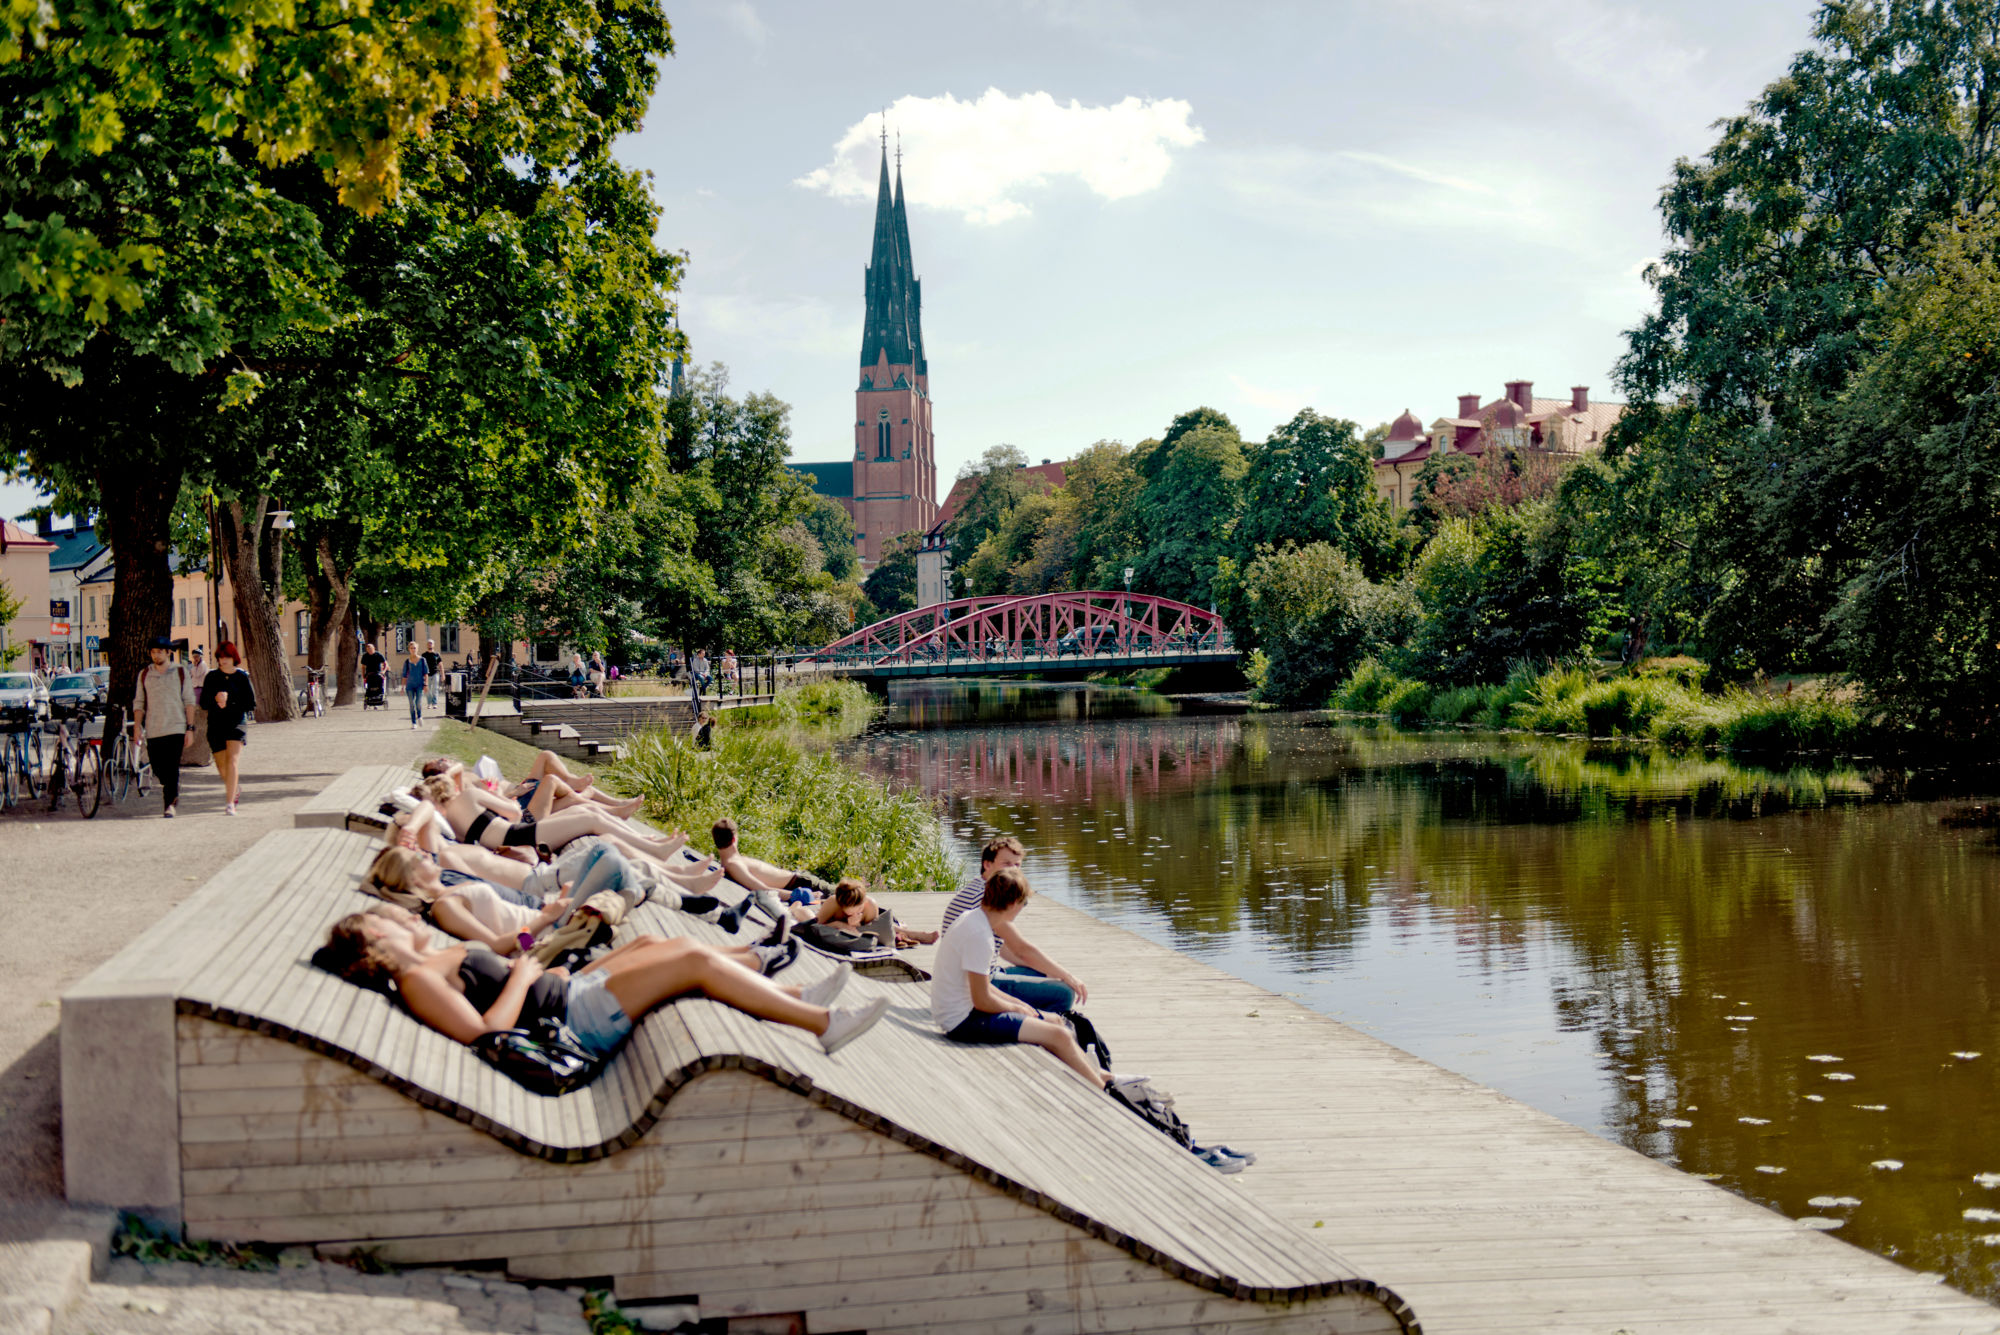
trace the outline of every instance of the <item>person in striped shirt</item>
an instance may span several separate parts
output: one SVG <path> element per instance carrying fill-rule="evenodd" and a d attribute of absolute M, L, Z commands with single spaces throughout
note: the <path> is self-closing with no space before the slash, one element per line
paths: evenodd
<path fill-rule="evenodd" d="M 991 972 L 993 986 L 1038 1010 L 1066 1013 L 1087 1002 L 1087 987 L 1078 979 L 1020 933 L 1017 920 L 1011 919 L 994 923 L 995 952 Z M 1024 846 L 1013 836 L 998 836 L 983 848 L 979 875 L 969 880 L 953 897 L 947 907 L 939 931 L 947 932 L 961 914 L 981 906 L 987 879 L 999 871 L 1020 866 L 1024 856 Z"/>

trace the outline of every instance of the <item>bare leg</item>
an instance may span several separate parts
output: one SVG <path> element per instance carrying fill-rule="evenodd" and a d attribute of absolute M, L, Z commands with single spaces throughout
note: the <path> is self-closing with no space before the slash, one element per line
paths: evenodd
<path fill-rule="evenodd" d="M 694 990 L 757 1017 L 799 1027 L 816 1035 L 825 1034 L 831 1014 L 826 1008 L 809 1005 L 715 950 L 685 937 L 654 943 L 604 964 L 611 976 L 604 986 L 635 1021 L 658 1005 Z"/>
<path fill-rule="evenodd" d="M 1024 1018 L 1020 1032 L 1020 1041 L 1041 1047 L 1051 1052 L 1095 1087 L 1101 1089 L 1108 1083 L 1109 1076 L 1099 1070 L 1086 1056 L 1066 1025 L 1037 1018 Z"/>
<path fill-rule="evenodd" d="M 450 842 L 438 849 L 440 866 L 517 890 L 523 888 L 529 868 L 522 862 L 479 846 Z"/>
<path fill-rule="evenodd" d="M 233 804 L 238 802 L 240 794 L 240 756 L 243 749 L 243 742 L 232 740 L 226 743 L 222 751 L 216 753 L 219 769 L 223 770 L 228 803 Z"/>
<path fill-rule="evenodd" d="M 552 777 L 561 779 L 573 789 L 582 789 L 591 785 L 594 776 L 586 774 L 580 776 L 570 771 L 559 756 L 551 750 L 539 750 L 527 777 L 542 780 Z"/>
<path fill-rule="evenodd" d="M 666 858 L 678 852 L 686 843 L 686 836 L 649 837 L 641 835 L 606 812 L 584 807 L 554 813 L 538 823 L 537 841 L 559 849 L 576 838 L 589 834 L 601 835 L 618 842 L 621 849 L 634 848 L 654 858 Z"/>

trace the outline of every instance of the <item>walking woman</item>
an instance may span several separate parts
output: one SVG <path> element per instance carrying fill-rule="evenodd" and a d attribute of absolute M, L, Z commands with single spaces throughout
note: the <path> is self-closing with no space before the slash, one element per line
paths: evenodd
<path fill-rule="evenodd" d="M 179 776 L 184 746 L 194 738 L 196 713 L 196 689 L 186 666 L 169 662 L 173 643 L 165 637 L 157 637 L 150 645 L 151 664 L 141 673 L 135 696 L 133 727 L 146 746 L 151 767 L 161 787 L 165 819 L 177 816 Z"/>
<path fill-rule="evenodd" d="M 235 816 L 240 795 L 240 757 L 246 741 L 245 720 L 254 712 L 255 700 L 250 678 L 240 667 L 240 657 L 234 642 L 224 642 L 216 652 L 216 667 L 206 675 L 198 697 L 199 706 L 208 712 L 207 739 L 225 787 L 225 814 Z"/>
<path fill-rule="evenodd" d="M 429 675 L 429 666 L 412 637 L 407 646 L 407 657 L 400 670 L 403 687 L 407 698 L 413 730 L 420 728 L 423 715 L 424 692 Z"/>

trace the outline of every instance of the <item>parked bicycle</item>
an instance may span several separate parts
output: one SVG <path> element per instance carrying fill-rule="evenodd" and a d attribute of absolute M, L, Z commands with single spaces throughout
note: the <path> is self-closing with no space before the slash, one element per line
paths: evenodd
<path fill-rule="evenodd" d="M 94 817 L 100 806 L 104 792 L 101 738 L 83 735 L 92 716 L 89 706 L 79 706 L 71 715 L 54 718 L 44 726 L 56 738 L 47 783 L 50 813 L 60 810 L 65 792 L 74 797 L 78 814 L 85 819 Z"/>
<path fill-rule="evenodd" d="M 152 772 L 150 757 L 143 743 L 129 726 L 120 732 L 109 756 L 104 761 L 104 790 L 113 802 L 122 802 L 135 788 L 142 798 L 151 784 Z"/>
<path fill-rule="evenodd" d="M 300 705 L 302 717 L 324 717 L 326 668 L 313 669 L 308 667 L 306 684 L 300 691 Z"/>
<path fill-rule="evenodd" d="M 40 767 L 40 749 L 36 715 L 33 710 L 10 708 L 0 713 L 0 809 L 10 809 L 39 796 L 37 774 Z"/>

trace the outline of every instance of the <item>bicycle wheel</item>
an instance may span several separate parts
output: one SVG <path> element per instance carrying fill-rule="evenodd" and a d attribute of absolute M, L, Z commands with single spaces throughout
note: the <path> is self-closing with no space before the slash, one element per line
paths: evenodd
<path fill-rule="evenodd" d="M 78 752 L 72 785 L 76 794 L 80 816 L 88 820 L 98 813 L 108 782 L 99 748 L 85 745 Z"/>
<path fill-rule="evenodd" d="M 67 786 L 66 747 L 59 742 L 53 753 L 50 772 L 47 777 L 49 809 L 52 813 L 60 809 L 62 798 Z"/>

